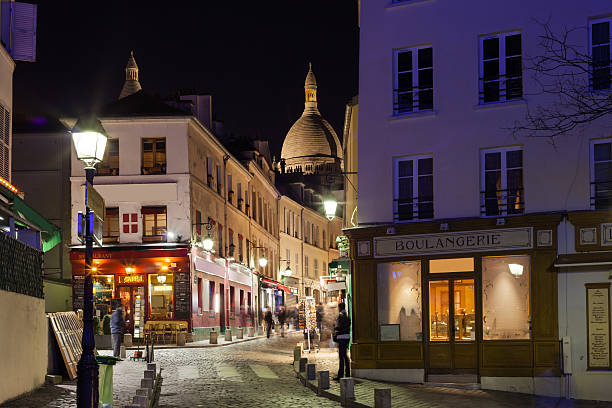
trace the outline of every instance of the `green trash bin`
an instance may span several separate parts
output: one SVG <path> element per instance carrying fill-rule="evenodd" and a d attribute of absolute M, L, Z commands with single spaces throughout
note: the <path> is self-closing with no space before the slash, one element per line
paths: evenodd
<path fill-rule="evenodd" d="M 102 408 L 113 407 L 113 366 L 121 359 L 111 356 L 96 356 L 99 366 L 99 407 Z"/>

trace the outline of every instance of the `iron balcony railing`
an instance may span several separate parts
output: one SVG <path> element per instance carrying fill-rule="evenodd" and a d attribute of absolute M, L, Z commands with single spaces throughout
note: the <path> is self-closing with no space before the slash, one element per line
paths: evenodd
<path fill-rule="evenodd" d="M 415 87 L 407 89 L 394 89 L 394 115 L 398 115 L 406 113 L 421 111 L 433 110 L 433 87 Z"/>
<path fill-rule="evenodd" d="M 481 191 L 481 215 L 490 216 L 520 214 L 524 214 L 524 203 L 523 188 L 519 189 L 493 190 Z"/>
<path fill-rule="evenodd" d="M 396 221 L 407 221 L 417 219 L 433 219 L 433 196 L 428 197 L 417 197 L 410 199 L 394 199 L 395 204 L 394 219 Z"/>
<path fill-rule="evenodd" d="M 480 104 L 518 99 L 522 98 L 523 94 L 522 75 L 515 75 L 511 76 L 507 75 L 499 75 L 489 78 L 479 78 L 480 84 L 479 100 Z"/>

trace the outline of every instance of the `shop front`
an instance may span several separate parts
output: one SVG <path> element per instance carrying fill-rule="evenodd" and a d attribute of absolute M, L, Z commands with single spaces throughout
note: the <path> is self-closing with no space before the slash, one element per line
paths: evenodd
<path fill-rule="evenodd" d="M 353 324 L 353 343 L 351 352 L 354 376 L 405 382 L 442 381 L 456 381 L 480 383 L 483 388 L 553 395 L 560 395 L 560 349 L 557 326 L 557 281 L 553 265 L 556 253 L 556 228 L 561 216 L 547 215 L 538 217 L 527 216 L 508 218 L 504 226 L 497 226 L 495 220 L 487 219 L 458 221 L 450 223 L 403 224 L 392 228 L 363 228 L 348 230 L 353 256 L 351 287 Z"/>
<path fill-rule="evenodd" d="M 105 315 L 110 314 L 120 304 L 124 307 L 125 332 L 133 334 L 134 339 L 144 339 L 145 323 L 149 321 L 169 322 L 174 321 L 187 321 L 190 328 L 189 260 L 187 248 L 159 248 L 153 249 L 109 248 L 94 251 L 93 272 L 94 307 L 95 313 L 102 320 Z M 71 258 L 73 278 L 73 310 L 83 309 L 84 293 L 83 283 L 85 274 L 84 249 L 76 248 L 71 251 Z"/>

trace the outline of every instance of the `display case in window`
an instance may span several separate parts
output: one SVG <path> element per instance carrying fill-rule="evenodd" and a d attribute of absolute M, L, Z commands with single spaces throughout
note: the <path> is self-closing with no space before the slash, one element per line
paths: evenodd
<path fill-rule="evenodd" d="M 98 275 L 93 277 L 93 288 L 94 308 L 96 315 L 101 318 L 105 315 L 111 313 L 111 299 L 113 298 L 114 288 L 114 275 Z"/>
<path fill-rule="evenodd" d="M 134 338 L 144 338 L 145 303 L 144 288 L 143 286 L 135 288 L 134 301 Z"/>
<path fill-rule="evenodd" d="M 149 280 L 149 291 L 150 315 L 152 320 L 166 320 L 173 319 L 174 309 L 173 310 L 174 302 L 173 296 L 174 290 L 174 275 L 171 273 L 163 273 L 159 274 L 151 274 L 148 276 Z"/>

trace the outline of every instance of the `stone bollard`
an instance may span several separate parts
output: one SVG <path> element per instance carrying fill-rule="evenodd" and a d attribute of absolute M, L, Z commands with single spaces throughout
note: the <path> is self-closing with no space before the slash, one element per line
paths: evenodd
<path fill-rule="evenodd" d="M 178 332 L 177 335 L 177 346 L 185 346 L 186 340 L 186 332 Z"/>
<path fill-rule="evenodd" d="M 255 328 L 253 327 L 248 327 L 247 333 L 248 337 L 254 337 L 255 335 Z"/>
<path fill-rule="evenodd" d="M 145 370 L 144 373 L 144 378 L 147 379 L 155 379 L 155 371 L 151 370 Z"/>
<path fill-rule="evenodd" d="M 132 404 L 139 405 L 141 406 L 146 407 L 148 406 L 148 399 L 146 396 L 136 395 L 137 396 L 133 396 Z"/>
<path fill-rule="evenodd" d="M 121 359 L 125 359 L 126 357 L 126 350 L 125 346 L 120 346 L 120 357 Z"/>
<path fill-rule="evenodd" d="M 239 328 L 237 329 L 236 330 L 236 338 L 239 339 L 243 339 L 244 330 L 243 328 Z"/>
<path fill-rule="evenodd" d="M 226 329 L 225 332 L 225 341 L 232 341 L 232 333 L 231 329 Z"/>
<path fill-rule="evenodd" d="M 209 344 L 218 344 L 218 332 L 212 331 L 211 330 L 209 340 Z"/>
<path fill-rule="evenodd" d="M 307 364 L 306 371 L 306 377 L 307 381 L 310 381 L 315 380 L 316 374 L 316 364 Z"/>
<path fill-rule="evenodd" d="M 345 404 L 347 401 L 351 401 L 355 399 L 354 388 L 354 379 L 350 377 L 345 378 L 340 378 L 340 391 L 341 403 Z"/>
<path fill-rule="evenodd" d="M 318 371 L 317 374 L 317 390 L 319 395 L 321 395 L 322 391 L 330 388 L 330 384 L 329 371 Z"/>
<path fill-rule="evenodd" d="M 300 358 L 299 363 L 299 373 L 304 372 L 306 371 L 306 367 L 308 360 L 307 358 Z"/>
<path fill-rule="evenodd" d="M 274 332 L 277 336 L 278 335 L 281 333 L 280 326 L 281 325 L 275 324 L 274 328 Z"/>
<path fill-rule="evenodd" d="M 139 388 L 145 388 L 152 389 L 154 384 L 154 380 L 152 379 L 141 379 L 141 387 Z"/>
<path fill-rule="evenodd" d="M 154 363 L 148 363 L 147 366 L 147 370 L 151 370 L 155 372 L 156 372 L 156 364 Z"/>
<path fill-rule="evenodd" d="M 140 388 L 136 390 L 136 395 L 143 396 L 145 396 L 150 399 L 152 394 L 152 389 L 146 388 Z"/>
<path fill-rule="evenodd" d="M 375 408 L 391 408 L 391 389 L 385 388 L 387 389 L 374 389 Z"/>
<path fill-rule="evenodd" d="M 132 347 L 133 342 L 132 339 L 132 334 L 128 333 L 125 333 L 123 337 L 123 342 L 125 347 Z"/>

